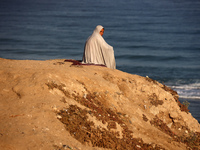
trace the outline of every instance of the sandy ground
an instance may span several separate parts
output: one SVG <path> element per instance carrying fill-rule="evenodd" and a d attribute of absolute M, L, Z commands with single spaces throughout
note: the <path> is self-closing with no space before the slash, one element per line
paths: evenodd
<path fill-rule="evenodd" d="M 175 94 L 163 85 L 147 77 L 143 77 L 136 75 L 132 75 L 121 71 L 99 66 L 88 66 L 74 65 L 70 62 L 64 62 L 64 60 L 50 60 L 44 61 L 22 60 L 9 60 L 0 58 L 0 149 L 5 150 L 36 150 L 67 149 L 88 150 L 111 149 L 162 149 L 177 150 L 192 149 L 199 148 L 200 126 L 196 119 L 192 117 L 192 115 L 186 111 L 181 110 L 182 105 L 177 102 L 178 95 Z M 187 142 L 185 142 L 188 136 Z"/>

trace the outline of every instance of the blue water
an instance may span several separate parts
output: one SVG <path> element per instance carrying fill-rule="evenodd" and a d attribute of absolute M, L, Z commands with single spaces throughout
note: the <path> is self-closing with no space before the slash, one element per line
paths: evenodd
<path fill-rule="evenodd" d="M 117 69 L 133 74 L 137 74 L 143 76 L 147 76 L 171 87 L 179 93 L 181 102 L 187 100 L 190 104 L 189 109 L 193 116 L 200 122 L 200 0 L 144 0 L 140 1 L 136 0 L 103 0 L 99 1 L 77 0 L 1 0 L 0 5 L 0 57 L 12 59 L 29 59 L 40 60 L 55 59 L 59 58 L 64 59 L 82 59 L 83 50 L 85 41 L 99 23 L 105 27 L 104 37 L 107 42 L 114 47 L 117 65 Z"/>

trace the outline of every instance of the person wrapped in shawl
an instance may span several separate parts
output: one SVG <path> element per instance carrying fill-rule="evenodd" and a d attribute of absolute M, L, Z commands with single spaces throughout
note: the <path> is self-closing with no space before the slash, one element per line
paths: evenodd
<path fill-rule="evenodd" d="M 104 65 L 109 68 L 114 69 L 116 68 L 116 65 L 115 60 L 113 47 L 106 43 L 106 42 L 102 36 L 104 33 L 104 27 L 100 25 L 98 25 L 93 32 L 93 33 L 87 40 L 85 44 L 83 57 L 82 62 L 84 64 L 93 64 Z"/>

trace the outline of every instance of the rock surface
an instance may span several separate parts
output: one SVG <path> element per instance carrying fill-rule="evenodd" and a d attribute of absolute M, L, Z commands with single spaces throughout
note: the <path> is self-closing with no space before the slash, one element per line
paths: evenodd
<path fill-rule="evenodd" d="M 99 66 L 92 66 L 72 65 L 72 62 L 64 62 L 64 60 L 50 60 L 44 61 L 22 60 L 10 60 L 0 58 L 0 149 L 8 150 L 25 150 L 29 149 L 33 150 L 68 149 L 87 150 L 110 149 L 167 149 L 172 150 L 199 149 L 200 130 L 200 126 L 198 122 L 178 100 L 178 95 L 174 91 L 152 79 L 136 75 L 132 75 L 121 71 Z"/>

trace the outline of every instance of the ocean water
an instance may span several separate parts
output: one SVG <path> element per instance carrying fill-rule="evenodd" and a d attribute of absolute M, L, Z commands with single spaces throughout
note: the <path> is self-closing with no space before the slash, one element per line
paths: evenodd
<path fill-rule="evenodd" d="M 200 121 L 200 0 L 144 0 L 140 1 L 136 0 L 103 0 L 99 1 L 81 0 L 1 0 L 0 5 L 0 57 L 12 59 L 31 59 L 35 60 L 60 59 L 82 59 L 83 51 L 86 39 L 90 36 L 96 26 L 100 24 L 105 27 L 104 38 L 107 42 L 114 47 L 117 66 L 117 69 L 133 74 L 137 74 L 143 76 L 147 76 L 169 86 L 178 92 L 181 102 L 187 101 L 190 103 L 189 107 L 190 111 L 195 118 Z"/>

